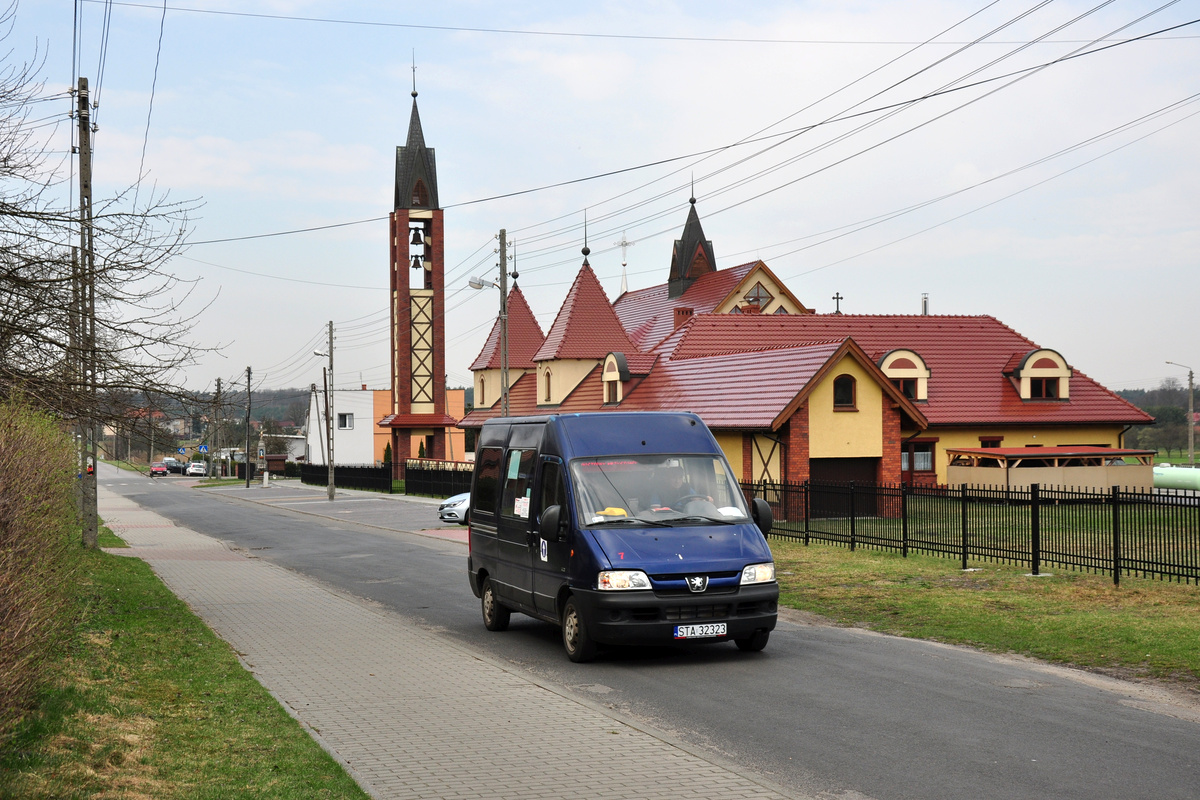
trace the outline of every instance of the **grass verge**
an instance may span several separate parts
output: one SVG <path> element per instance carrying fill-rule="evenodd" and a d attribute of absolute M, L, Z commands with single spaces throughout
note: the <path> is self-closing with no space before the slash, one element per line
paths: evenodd
<path fill-rule="evenodd" d="M 976 647 L 993 652 L 1022 654 L 1052 662 L 1091 669 L 1124 678 L 1151 678 L 1170 681 L 1200 692 L 1200 586 L 1124 577 L 1119 588 L 1113 586 L 1109 576 L 1057 570 L 1040 577 L 1028 577 L 1028 568 L 974 561 L 971 571 L 962 571 L 954 560 L 911 554 L 906 558 L 896 553 L 797 543 L 772 539 L 783 605 L 819 614 L 839 624 L 861 626 L 887 633 Z"/>
<path fill-rule="evenodd" d="M 0 752 L 0 798 L 16 800 L 105 797 L 182 799 L 201 798 L 367 798 L 346 772 L 282 708 L 242 666 L 232 651 L 176 598 L 141 560 L 95 552 L 86 554 L 80 619 L 71 651 L 56 687 L 41 696 L 36 712 L 25 719 L 15 737 Z M 102 545 L 109 546 L 117 539 L 105 530 Z"/>

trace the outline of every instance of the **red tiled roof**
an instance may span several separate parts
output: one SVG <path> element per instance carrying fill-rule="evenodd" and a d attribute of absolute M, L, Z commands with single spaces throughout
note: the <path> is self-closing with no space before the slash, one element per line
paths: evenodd
<path fill-rule="evenodd" d="M 1077 370 L 1073 370 L 1068 401 L 1023 401 L 1004 371 L 1014 353 L 1026 353 L 1039 347 L 991 316 L 867 315 L 699 315 L 658 349 L 672 359 L 668 363 L 697 360 L 697 381 L 709 356 L 736 355 L 743 368 L 764 376 L 758 382 L 762 387 L 781 377 L 771 364 L 777 352 L 801 344 L 851 337 L 873 360 L 894 349 L 911 349 L 921 356 L 930 370 L 928 401 L 918 406 L 932 425 L 1011 424 L 1148 423 L 1151 417 Z M 651 374 L 639 391 L 654 380 Z M 746 353 L 760 353 L 751 361 Z"/>
<path fill-rule="evenodd" d="M 674 331 L 674 308 L 692 308 L 696 314 L 710 313 L 736 288 L 745 276 L 760 262 L 755 261 L 730 268 L 705 274 L 699 278 L 678 298 L 673 299 L 668 296 L 668 283 L 622 294 L 614 304 L 614 310 L 633 342 L 643 351 L 651 350 Z"/>
<path fill-rule="evenodd" d="M 623 328 L 594 272 L 585 260 L 551 328 L 542 345 L 533 357 L 533 361 L 560 359 L 602 359 L 610 352 L 632 352 L 636 349 Z"/>
<path fill-rule="evenodd" d="M 514 286 L 509 294 L 507 303 L 508 319 L 507 323 L 508 359 L 509 368 L 534 369 L 533 357 L 544 341 L 544 335 L 526 300 L 518 287 Z M 469 369 L 473 371 L 477 370 L 501 368 L 500 336 L 500 325 L 497 319 L 481 351 Z"/>

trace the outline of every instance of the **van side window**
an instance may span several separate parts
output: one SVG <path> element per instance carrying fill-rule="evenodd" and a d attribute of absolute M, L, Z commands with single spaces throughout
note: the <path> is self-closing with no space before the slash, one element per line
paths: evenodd
<path fill-rule="evenodd" d="M 509 450 L 508 461 L 505 472 L 505 481 L 501 512 L 502 516 L 529 519 L 533 472 L 536 450 Z"/>
<path fill-rule="evenodd" d="M 540 503 L 538 508 L 539 514 L 547 508 L 553 505 L 564 506 L 562 513 L 565 519 L 566 511 L 565 507 L 566 501 L 566 494 L 561 463 L 554 461 L 544 461 L 543 466 Z"/>
<path fill-rule="evenodd" d="M 480 452 L 476 467 L 477 474 L 471 509 L 472 515 L 476 512 L 493 515 L 495 511 L 498 489 L 502 451 L 500 448 L 482 448 Z"/>

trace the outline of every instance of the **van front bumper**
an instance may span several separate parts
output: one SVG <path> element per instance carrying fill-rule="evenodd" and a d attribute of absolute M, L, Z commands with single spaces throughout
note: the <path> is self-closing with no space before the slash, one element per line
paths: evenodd
<path fill-rule="evenodd" d="M 758 631 L 771 631 L 776 625 L 779 589 L 777 583 L 740 586 L 734 592 L 713 592 L 665 595 L 650 591 L 620 591 L 574 590 L 574 596 L 577 600 L 586 630 L 596 642 L 606 644 L 665 644 L 675 642 L 675 628 L 679 625 L 726 623 L 726 635 L 717 637 L 685 640 L 691 642 L 718 642 L 747 637 Z"/>

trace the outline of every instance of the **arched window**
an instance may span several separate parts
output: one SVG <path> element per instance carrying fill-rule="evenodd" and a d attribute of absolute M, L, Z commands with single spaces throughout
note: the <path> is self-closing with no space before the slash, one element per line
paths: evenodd
<path fill-rule="evenodd" d="M 852 375 L 842 374 L 835 378 L 833 384 L 833 405 L 835 410 L 854 410 L 856 406 L 856 380 Z"/>
<path fill-rule="evenodd" d="M 422 207 L 427 206 L 429 202 L 428 197 L 428 192 L 423 182 L 419 178 L 413 186 L 412 197 L 412 206 L 417 207 Z"/>
<path fill-rule="evenodd" d="M 550 370 L 546 370 L 544 377 L 544 394 L 543 401 L 547 403 L 551 402 L 552 398 L 551 373 Z"/>
<path fill-rule="evenodd" d="M 476 404 L 481 408 L 486 407 L 485 400 L 485 388 L 486 384 L 484 376 L 480 376 L 479 381 L 479 387 L 478 398 L 476 398 Z"/>

